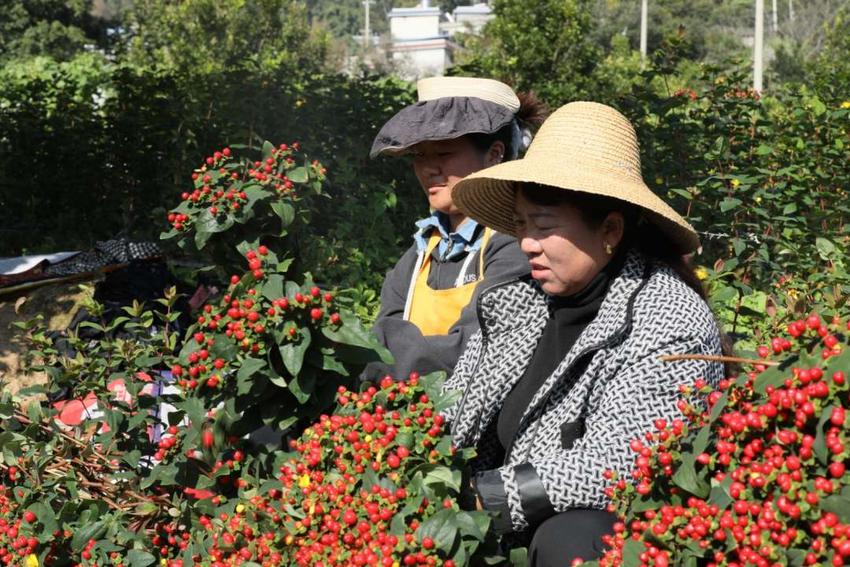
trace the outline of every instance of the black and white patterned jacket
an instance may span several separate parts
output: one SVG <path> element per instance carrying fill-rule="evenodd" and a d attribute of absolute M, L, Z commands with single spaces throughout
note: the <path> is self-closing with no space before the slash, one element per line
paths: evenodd
<path fill-rule="evenodd" d="M 485 477 L 502 482 L 513 530 L 524 531 L 554 513 L 576 508 L 606 508 L 604 471 L 609 469 L 630 475 L 635 459 L 628 442 L 653 428 L 654 419 L 681 417 L 675 403 L 680 399 L 678 386 L 703 378 L 713 385 L 723 377 L 722 364 L 692 359 L 665 363 L 658 357 L 669 354 L 721 354 L 721 340 L 715 320 L 707 304 L 669 268 L 651 263 L 637 252 L 629 252 L 620 273 L 614 278 L 596 317 L 584 330 L 570 351 L 535 395 L 502 462 L 494 462 L 495 448 L 500 446 L 494 428 L 504 400 L 528 366 L 549 315 L 548 297 L 531 279 L 517 280 L 491 288 L 481 295 L 478 306 L 481 329 L 473 335 L 444 389 L 464 392 L 460 400 L 445 412 L 457 446 L 478 448 L 475 470 L 490 469 Z"/>

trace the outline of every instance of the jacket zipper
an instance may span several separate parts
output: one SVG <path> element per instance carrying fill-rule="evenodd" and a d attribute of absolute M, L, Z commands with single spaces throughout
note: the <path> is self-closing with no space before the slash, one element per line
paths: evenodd
<path fill-rule="evenodd" d="M 605 341 L 587 348 L 579 355 L 565 372 L 565 375 L 571 373 L 576 366 L 587 356 L 607 347 L 614 345 L 620 338 L 627 325 L 625 325 Z M 553 391 L 557 388 L 554 384 L 542 401 L 530 411 L 526 413 L 524 419 L 521 420 L 517 431 L 521 430 L 523 424 L 536 412 L 541 408 L 545 408 L 549 401 Z M 504 464 L 508 464 L 509 458 L 512 452 L 516 438 L 515 435 L 505 453 Z M 538 419 L 531 434 L 533 438 L 536 434 L 540 426 L 542 419 Z M 569 387 L 572 388 L 578 380 L 579 376 L 573 376 Z M 530 453 L 530 445 L 525 455 L 526 461 Z"/>
<path fill-rule="evenodd" d="M 621 327 L 604 341 L 587 348 L 578 355 L 571 366 L 567 371 L 568 372 L 575 368 L 577 363 L 590 353 L 612 346 L 621 340 L 622 336 L 631 324 L 632 312 L 635 299 L 648 282 L 652 266 L 651 262 L 647 264 L 640 284 L 629 299 L 626 311 L 626 319 Z M 521 430 L 523 423 L 539 409 L 541 408 L 545 409 L 551 397 L 552 392 L 557 388 L 553 385 L 542 401 L 530 411 L 525 414 L 525 418 L 521 420 L 517 431 Z M 515 435 L 506 451 L 503 463 L 507 466 L 515 441 L 516 437 Z M 541 425 L 542 419 L 538 419 L 531 433 L 531 438 L 533 439 Z M 532 444 L 530 443 L 526 451 L 524 458 L 527 463 L 531 452 Z M 577 381 L 578 377 L 573 380 Z"/>
<path fill-rule="evenodd" d="M 516 278 L 511 280 L 495 285 L 482 292 L 476 303 L 476 314 L 482 335 L 481 348 L 478 359 L 468 382 L 458 407 L 455 422 L 461 415 L 465 404 L 483 355 L 485 351 L 488 339 L 481 309 L 482 300 L 485 295 L 496 289 L 513 284 L 519 281 L 522 278 Z M 473 433 L 473 437 L 477 436 L 479 429 L 480 419 L 476 419 L 475 429 Z"/>

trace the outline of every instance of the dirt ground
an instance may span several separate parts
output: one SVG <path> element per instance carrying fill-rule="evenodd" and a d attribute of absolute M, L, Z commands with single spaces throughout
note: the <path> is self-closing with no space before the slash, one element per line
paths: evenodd
<path fill-rule="evenodd" d="M 48 285 L 14 295 L 0 295 L 0 388 L 4 391 L 10 390 L 16 392 L 24 387 L 45 382 L 44 375 L 25 375 L 21 369 L 21 362 L 25 349 L 22 331 L 11 324 L 16 321 L 28 320 L 41 313 L 50 329 L 64 329 L 72 319 L 86 294 L 79 289 L 79 282 L 62 284 Z"/>

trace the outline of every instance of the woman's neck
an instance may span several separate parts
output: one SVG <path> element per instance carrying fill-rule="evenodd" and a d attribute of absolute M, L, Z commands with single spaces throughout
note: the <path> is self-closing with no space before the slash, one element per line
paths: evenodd
<path fill-rule="evenodd" d="M 462 224 L 468 220 L 468 217 L 467 217 L 461 213 L 455 214 L 448 214 L 450 232 L 456 232 Z"/>

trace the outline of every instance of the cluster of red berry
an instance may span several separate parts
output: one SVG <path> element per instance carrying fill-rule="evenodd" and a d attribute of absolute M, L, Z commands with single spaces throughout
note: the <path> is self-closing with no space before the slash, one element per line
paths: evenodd
<path fill-rule="evenodd" d="M 20 514 L 10 489 L 0 483 L 0 565 L 17 565 L 22 564 L 25 557 L 36 552 L 39 545 L 38 539 L 33 535 L 24 535 L 22 527 L 26 525 L 36 524 L 37 520 L 36 514 L 29 510 Z M 10 467 L 9 472 L 10 480 L 14 481 L 16 471 L 15 467 Z"/>
<path fill-rule="evenodd" d="M 280 467 L 281 490 L 275 501 L 297 513 L 285 515 L 282 520 L 287 530 L 287 554 L 294 564 L 306 566 L 415 565 L 455 565 L 445 550 L 438 550 L 432 537 L 418 530 L 423 521 L 440 509 L 456 509 L 456 503 L 450 497 L 436 503 L 418 491 L 406 489 L 417 466 L 451 465 L 455 453 L 443 431 L 444 421 L 414 375 L 401 383 L 385 377 L 378 388 L 372 387 L 361 393 L 351 392 L 340 386 L 338 394 L 339 411 L 334 415 L 325 415 L 290 445 L 298 455 Z"/>
<path fill-rule="evenodd" d="M 197 330 L 192 337 L 198 348 L 188 355 L 188 365 L 174 364 L 171 369 L 180 386 L 187 389 L 194 389 L 203 386 L 214 389 L 221 386 L 225 377 L 232 372 L 230 368 L 232 362 L 210 354 L 217 336 L 223 335 L 234 342 L 241 351 L 253 355 L 265 355 L 270 344 L 276 344 L 276 334 L 280 332 L 291 342 L 299 338 L 299 328 L 307 325 L 315 327 L 324 324 L 337 328 L 343 324 L 340 314 L 332 311 L 334 299 L 333 294 L 312 286 L 303 292 L 295 292 L 289 297 L 272 297 L 256 288 L 242 283 L 248 278 L 253 278 L 252 285 L 261 284 L 266 275 L 266 267 L 277 262 L 267 247 L 260 245 L 256 251 L 250 250 L 246 253 L 248 271 L 245 276 L 232 275 L 229 292 L 224 294 L 219 305 L 206 304 L 197 320 Z"/>
<path fill-rule="evenodd" d="M 182 204 L 168 214 L 167 219 L 174 230 L 181 232 L 190 230 L 196 221 L 196 215 L 206 211 L 216 220 L 222 221 L 229 215 L 236 215 L 248 201 L 250 192 L 256 189 L 265 189 L 277 195 L 296 198 L 295 183 L 307 181 L 310 176 L 319 181 L 325 180 L 326 170 L 318 161 L 313 160 L 309 166 L 309 172 L 295 173 L 298 167 L 296 155 L 300 148 L 299 142 L 288 144 L 281 144 L 277 147 L 270 146 L 265 153 L 267 157 L 252 162 L 234 159 L 230 148 L 225 148 L 205 158 L 201 166 L 192 173 L 193 191 L 181 193 Z"/>
<path fill-rule="evenodd" d="M 696 92 L 692 89 L 688 88 L 679 88 L 673 93 L 673 97 L 686 97 L 693 101 L 697 100 L 698 96 Z"/>
<path fill-rule="evenodd" d="M 378 388 L 372 387 L 359 394 L 340 386 L 336 413 L 323 416 L 290 445 L 294 452 L 279 466 L 276 482 L 266 481 L 261 490 L 244 493 L 232 511 L 200 516 L 197 529 L 173 522 L 160 526 L 152 540 L 158 554 L 168 567 L 183 567 L 188 545 L 202 537 L 208 542 L 204 556 L 194 554 L 192 564 L 223 567 L 253 562 L 264 567 L 291 565 L 324 567 L 377 565 L 389 567 L 413 566 L 454 567 L 457 550 L 453 540 L 438 541 L 440 525 L 428 527 L 428 519 L 439 512 L 460 514 L 454 489 L 440 483 L 466 457 L 455 452 L 443 430 L 444 421 L 417 374 L 405 381 L 383 380 Z M 432 478 L 428 471 L 438 471 Z"/>
<path fill-rule="evenodd" d="M 609 548 L 599 565 L 616 566 L 627 564 L 626 557 L 638 558 L 635 565 L 660 566 L 681 562 L 689 557 L 706 566 L 845 565 L 850 561 L 850 475 L 845 473 L 850 450 L 847 429 L 848 385 L 844 375 L 850 360 L 837 335 L 845 328 L 836 318 L 827 324 L 816 314 L 803 321 L 795 321 L 788 326 L 788 337 L 777 337 L 758 351 L 767 364 L 772 354 L 785 356 L 783 366 L 757 364 L 757 370 L 722 382 L 719 391 L 710 392 L 706 410 L 690 404 L 684 420 L 655 423 L 657 430 L 632 443 L 636 456 L 635 485 L 608 475 L 616 483 L 608 490 L 622 519 L 606 542 Z M 695 390 L 709 393 L 702 381 Z"/>

